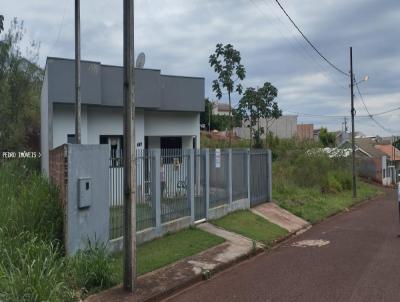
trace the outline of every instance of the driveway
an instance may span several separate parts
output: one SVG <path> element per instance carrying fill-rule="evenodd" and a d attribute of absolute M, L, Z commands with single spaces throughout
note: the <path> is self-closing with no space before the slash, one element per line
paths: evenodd
<path fill-rule="evenodd" d="M 387 190 L 385 196 L 362 204 L 346 213 L 335 216 L 313 227 L 309 231 L 282 244 L 268 253 L 262 254 L 217 275 L 210 280 L 196 285 L 166 300 L 167 301 L 264 301 L 284 302 L 289 301 L 303 302 L 318 301 L 331 302 L 346 301 L 369 301 L 373 302 L 386 301 L 400 301 L 400 240 L 397 236 L 400 232 L 397 203 L 395 201 L 393 190 Z"/>

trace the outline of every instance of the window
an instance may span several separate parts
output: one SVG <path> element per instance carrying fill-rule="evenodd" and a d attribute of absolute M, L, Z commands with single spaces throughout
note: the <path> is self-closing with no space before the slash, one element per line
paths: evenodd
<path fill-rule="evenodd" d="M 160 148 L 163 149 L 182 149 L 182 137 L 161 137 L 160 142 Z"/>
<path fill-rule="evenodd" d="M 70 144 L 75 144 L 75 135 L 73 134 L 68 134 L 67 137 L 67 143 Z"/>
<path fill-rule="evenodd" d="M 174 163 L 177 164 L 182 162 L 181 154 L 182 144 L 182 137 L 161 137 L 160 140 L 160 146 L 161 150 L 162 162 L 165 164 L 170 164 Z"/>
<path fill-rule="evenodd" d="M 122 157 L 123 143 L 123 136 L 121 135 L 100 135 L 99 139 L 99 143 L 102 144 L 108 144 L 110 147 L 110 157 L 113 158 L 120 158 Z"/>

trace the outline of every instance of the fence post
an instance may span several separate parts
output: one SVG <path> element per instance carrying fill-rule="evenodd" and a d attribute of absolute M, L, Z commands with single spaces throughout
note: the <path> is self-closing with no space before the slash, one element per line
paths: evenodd
<path fill-rule="evenodd" d="M 206 150 L 205 148 L 205 194 L 206 212 L 206 219 L 208 220 L 209 203 L 210 199 L 210 155 L 208 147 Z"/>
<path fill-rule="evenodd" d="M 233 193 L 232 188 L 233 190 L 232 183 L 232 150 L 231 148 L 227 150 L 229 151 L 228 156 L 229 154 L 228 161 L 228 181 L 229 199 L 229 210 L 233 209 L 232 208 L 233 197 Z"/>
<path fill-rule="evenodd" d="M 248 199 L 250 205 L 251 203 L 251 154 L 250 149 L 247 149 L 247 173 L 248 191 Z"/>
<path fill-rule="evenodd" d="M 160 189 L 161 183 L 160 176 L 161 158 L 161 154 L 160 149 L 154 149 L 153 151 L 152 149 L 148 155 L 149 157 L 150 155 L 153 161 L 152 178 L 152 192 L 153 204 L 155 207 L 155 211 L 156 227 L 157 229 L 161 227 L 161 187 Z"/>
<path fill-rule="evenodd" d="M 271 202 L 272 200 L 272 157 L 271 150 L 267 150 L 267 201 Z"/>
<path fill-rule="evenodd" d="M 194 158 L 195 154 L 194 153 L 194 149 L 190 149 L 189 156 L 189 190 L 190 208 L 191 224 L 194 224 L 195 220 L 195 209 L 194 190 Z"/>

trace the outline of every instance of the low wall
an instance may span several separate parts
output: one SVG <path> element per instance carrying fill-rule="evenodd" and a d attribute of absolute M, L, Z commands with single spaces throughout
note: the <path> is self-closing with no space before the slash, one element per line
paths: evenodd
<path fill-rule="evenodd" d="M 250 207 L 250 203 L 249 199 L 245 198 L 247 199 L 236 200 L 238 201 L 233 201 L 231 205 L 227 204 L 212 208 L 209 209 L 207 213 L 207 219 L 210 220 L 214 220 L 222 217 L 230 213 L 238 210 L 242 210 L 249 209 Z"/>
<path fill-rule="evenodd" d="M 137 244 L 139 245 L 143 243 L 163 236 L 168 233 L 174 233 L 180 230 L 187 228 L 191 225 L 191 217 L 187 216 L 187 217 L 180 218 L 163 224 L 159 227 L 155 227 L 142 230 L 137 232 L 136 236 Z M 115 252 L 122 251 L 123 247 L 123 236 L 109 241 L 108 244 L 108 248 L 111 252 Z"/>

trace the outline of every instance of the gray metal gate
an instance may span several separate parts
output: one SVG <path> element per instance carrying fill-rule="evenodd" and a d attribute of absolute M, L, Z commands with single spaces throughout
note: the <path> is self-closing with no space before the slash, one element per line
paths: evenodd
<path fill-rule="evenodd" d="M 250 203 L 252 207 L 264 202 L 270 201 L 271 197 L 271 178 L 269 177 L 270 173 L 271 155 L 269 150 L 256 150 L 251 152 L 250 159 L 250 163 L 251 167 L 250 172 Z"/>
<path fill-rule="evenodd" d="M 206 161 L 205 154 L 204 150 L 194 150 L 194 197 L 195 209 L 194 213 L 195 217 L 195 221 L 200 221 L 206 218 Z"/>

